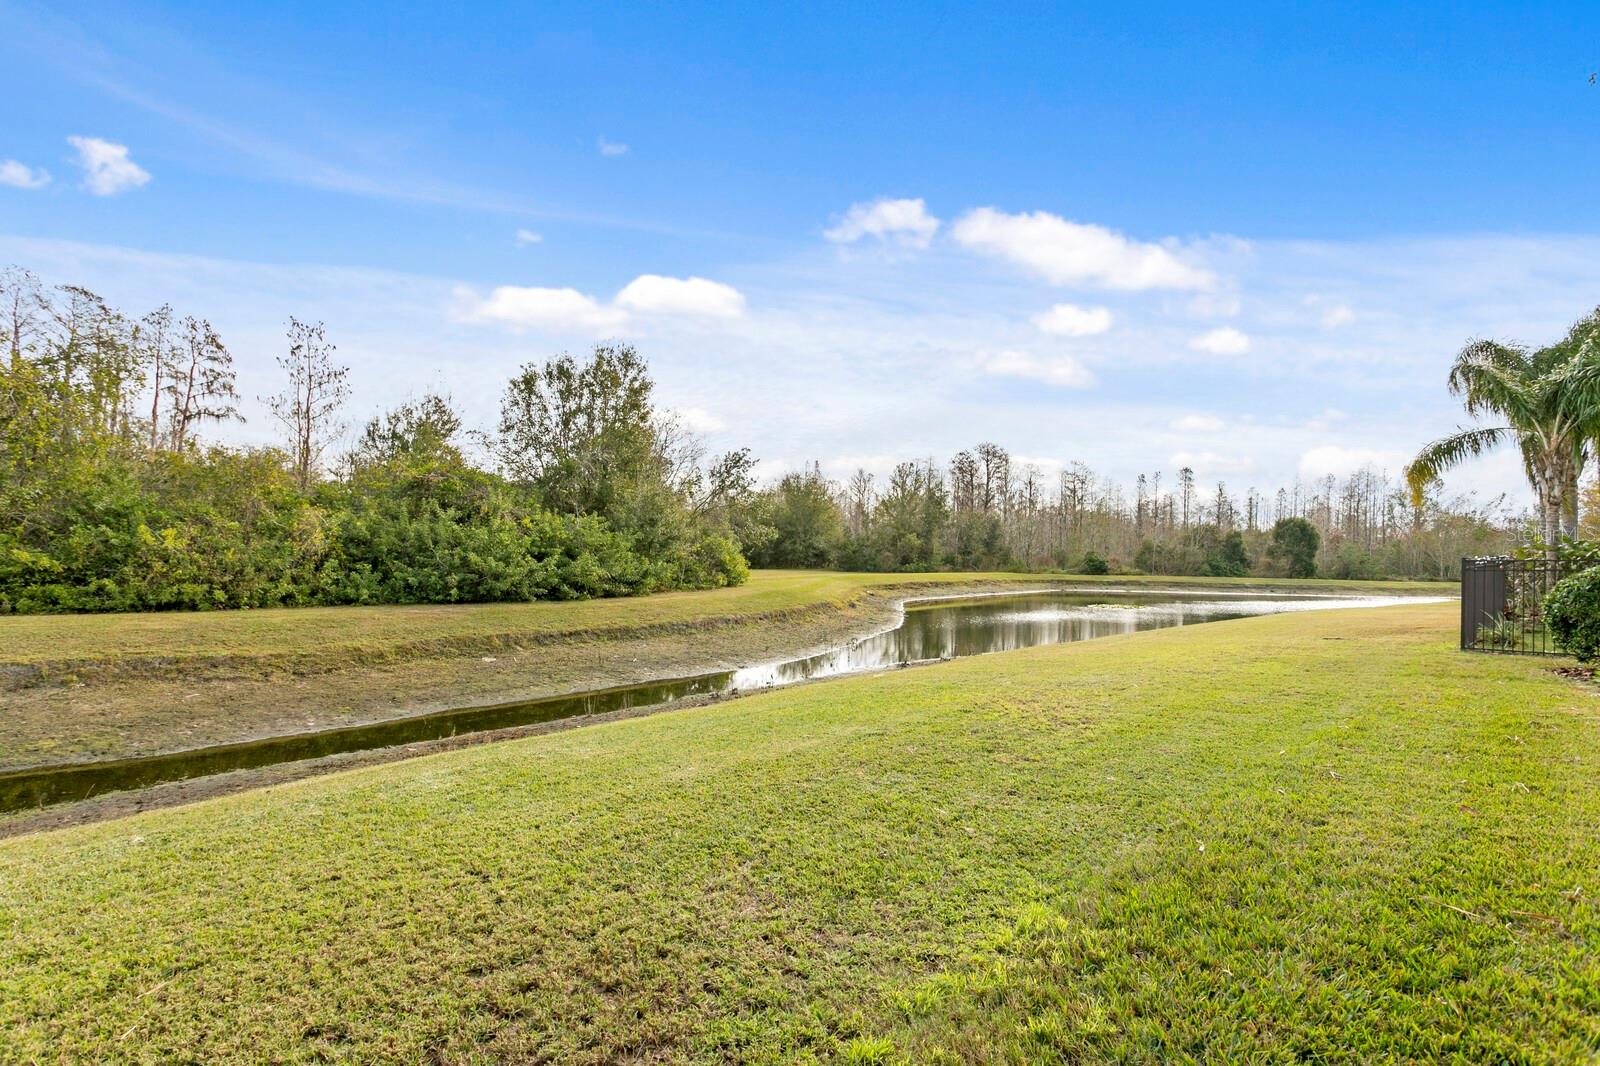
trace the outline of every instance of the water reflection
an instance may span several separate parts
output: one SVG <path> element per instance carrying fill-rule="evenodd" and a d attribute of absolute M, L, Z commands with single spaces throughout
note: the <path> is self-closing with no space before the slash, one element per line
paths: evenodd
<path fill-rule="evenodd" d="M 732 675 L 732 688 L 743 691 L 915 663 L 1072 642 L 1132 632 L 1257 615 L 1317 609 L 1382 606 L 1401 601 L 1399 597 L 1318 597 L 1252 594 L 1233 598 L 1211 591 L 1198 595 L 1100 592 L 1089 594 L 1042 593 L 975 598 L 952 602 L 930 601 L 907 608 L 902 624 L 844 647 L 805 658 L 741 669 Z"/>
<path fill-rule="evenodd" d="M 94 795 L 243 769 L 570 718 L 661 705 L 696 696 L 718 696 L 932 660 L 962 657 L 1251 615 L 1318 609 L 1379 606 L 1402 601 L 1401 597 L 1315 597 L 1166 592 L 1155 594 L 1098 590 L 1092 594 L 1052 592 L 927 601 L 909 606 L 897 626 L 836 649 L 791 661 L 535 700 L 468 708 L 375 723 L 131 759 L 82 763 L 0 774 L 0 812 L 84 799 Z M 1436 603 L 1442 596 L 1409 600 Z"/>

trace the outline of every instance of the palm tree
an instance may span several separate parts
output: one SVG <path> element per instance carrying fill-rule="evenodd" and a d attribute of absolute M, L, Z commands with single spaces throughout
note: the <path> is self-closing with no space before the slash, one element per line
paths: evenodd
<path fill-rule="evenodd" d="M 1577 485 L 1590 453 L 1590 444 L 1600 433 L 1600 313 L 1600 308 L 1576 323 L 1560 343 L 1536 350 L 1484 340 L 1470 341 L 1458 354 L 1449 374 L 1449 391 L 1462 400 L 1468 414 L 1479 419 L 1491 415 L 1504 424 L 1464 429 L 1426 446 L 1404 472 L 1419 507 L 1425 488 L 1446 470 L 1507 442 L 1517 445 L 1539 505 L 1541 541 L 1548 547 L 1576 534 Z"/>

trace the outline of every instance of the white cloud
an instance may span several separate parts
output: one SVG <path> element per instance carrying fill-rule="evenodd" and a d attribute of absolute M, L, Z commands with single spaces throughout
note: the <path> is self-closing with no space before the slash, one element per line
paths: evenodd
<path fill-rule="evenodd" d="M 529 229 L 523 228 L 519 228 L 515 234 L 516 245 L 523 246 L 540 243 L 544 240 L 543 236 L 539 233 Z"/>
<path fill-rule="evenodd" d="M 1212 433 L 1220 431 L 1224 428 L 1225 424 L 1222 419 L 1212 415 L 1200 414 L 1191 414 L 1180 417 L 1171 423 L 1171 428 L 1176 431 L 1190 433 Z"/>
<path fill-rule="evenodd" d="M 460 318 L 475 322 L 498 322 L 519 330 L 527 328 L 605 332 L 621 325 L 626 317 L 622 311 L 601 304 L 591 297 L 571 288 L 498 286 L 483 300 L 469 289 L 458 289 L 457 294 L 461 309 Z"/>
<path fill-rule="evenodd" d="M 1248 335 L 1232 327 L 1222 327 L 1208 332 L 1189 341 L 1189 348 L 1219 355 L 1237 355 L 1247 353 L 1251 347 L 1251 341 Z"/>
<path fill-rule="evenodd" d="M 988 374 L 1029 379 L 1064 388 L 1085 388 L 1095 384 L 1095 377 L 1080 361 L 1068 355 L 1042 356 L 1014 350 L 1004 350 L 980 355 L 979 367 Z"/>
<path fill-rule="evenodd" d="M 1332 329 L 1347 324 L 1354 319 L 1354 312 L 1348 306 L 1341 304 L 1328 308 L 1321 316 L 1320 321 L 1323 327 Z"/>
<path fill-rule="evenodd" d="M 727 424 L 725 420 L 704 408 L 692 406 L 676 408 L 673 413 L 682 427 L 694 433 L 715 433 L 727 429 Z"/>
<path fill-rule="evenodd" d="M 824 232 L 825 239 L 837 243 L 854 243 L 870 235 L 882 242 L 917 248 L 927 248 L 939 227 L 940 221 L 928 213 L 923 199 L 897 199 L 881 198 L 872 202 L 853 204 L 834 226 Z"/>
<path fill-rule="evenodd" d="M 1450 361 L 1467 337 L 1488 335 L 1542 344 L 1559 337 L 1600 289 L 1600 236 L 1553 236 L 1261 242 L 1238 260 L 1204 249 L 1221 291 L 1240 291 L 1250 317 L 1232 322 L 1192 319 L 1185 308 L 1194 293 L 1141 294 L 1136 315 L 1113 299 L 1058 298 L 1111 307 L 1115 328 L 1086 342 L 1041 335 L 1027 318 L 1052 304 L 1032 278 L 995 279 L 966 255 L 920 254 L 889 265 L 882 256 L 839 256 L 820 239 L 794 256 L 743 261 L 737 282 L 749 305 L 737 320 L 619 313 L 610 299 L 643 265 L 604 288 L 572 286 L 597 298 L 575 307 L 578 327 L 515 327 L 523 309 L 502 300 L 485 326 L 462 322 L 490 298 L 493 286 L 479 283 L 457 309 L 452 295 L 471 280 L 297 263 L 277 265 L 145 252 L 0 234 L 0 262 L 26 265 L 47 282 L 85 284 L 125 309 L 171 302 L 207 315 L 236 352 L 247 423 L 216 432 L 222 440 L 270 444 L 273 424 L 255 398 L 279 389 L 275 362 L 286 314 L 324 320 L 350 364 L 359 404 L 367 411 L 395 404 L 434 384 L 457 399 L 472 425 L 493 425 L 505 379 L 527 361 L 618 334 L 639 342 L 668 406 L 699 405 L 725 419 L 727 445 L 749 445 L 768 471 L 797 470 L 816 457 L 883 456 L 884 462 L 948 456 L 980 440 L 995 440 L 1016 454 L 1083 461 L 1129 490 L 1139 471 L 1162 470 L 1168 487 L 1173 452 L 1188 450 L 1208 483 L 1224 477 L 1238 495 L 1249 484 L 1266 493 L 1294 481 L 1306 453 L 1328 444 L 1392 459 L 1391 478 L 1422 444 L 1453 431 L 1464 414 L 1445 386 Z M 1077 353 L 1104 387 L 1079 390 L 982 373 L 978 352 Z M 1502 449 L 1449 474 L 1448 491 L 1509 492 L 1516 507 L 1532 499 L 1515 449 Z M 1188 339 L 1225 323 L 1258 335 L 1250 355 L 1224 357 L 1191 352 Z M 1214 435 L 1183 436 L 1169 425 L 1189 413 L 1220 415 L 1228 424 Z M 1320 313 L 1340 301 L 1356 310 L 1354 324 L 1332 332 L 1319 326 Z M 534 222 L 516 215 L 500 226 L 501 239 Z M 1247 475 L 1223 466 L 1241 455 L 1255 462 Z M 707 323 L 738 349 L 707 344 Z M 563 285 L 562 276 L 529 277 L 517 284 Z M 1028 356 L 1019 368 L 1037 372 L 1046 360 Z M 816 403 L 770 402 L 773 396 L 815 398 Z M 1093 361 L 1075 348 L 1092 343 Z"/>
<path fill-rule="evenodd" d="M 1304 477 L 1310 479 L 1320 478 L 1330 474 L 1341 477 L 1346 476 L 1365 466 L 1370 466 L 1396 474 L 1408 462 L 1409 456 L 1394 451 L 1332 446 L 1321 446 L 1303 452 L 1299 464 L 1299 473 Z"/>
<path fill-rule="evenodd" d="M 1081 307 L 1067 302 L 1055 305 L 1047 311 L 1033 317 L 1032 322 L 1044 332 L 1068 336 L 1087 336 L 1105 333 L 1112 327 L 1112 317 L 1109 309 L 1102 307 Z"/>
<path fill-rule="evenodd" d="M 675 278 L 646 274 L 633 279 L 616 297 L 616 305 L 635 311 L 725 317 L 735 317 L 743 312 L 745 300 L 742 294 L 731 286 L 699 277 Z"/>
<path fill-rule="evenodd" d="M 619 157 L 629 152 L 629 145 L 625 143 L 611 142 L 602 136 L 597 139 L 597 149 L 600 155 L 607 157 Z"/>
<path fill-rule="evenodd" d="M 1181 261 L 1167 246 L 1135 241 L 1104 227 L 1073 222 L 1043 211 L 1011 215 L 992 208 L 980 208 L 968 213 L 954 225 L 953 236 L 964 247 L 1016 263 L 1056 285 L 1091 284 L 1118 290 L 1179 289 L 1208 289 L 1216 281 L 1210 273 Z"/>
<path fill-rule="evenodd" d="M 0 184 L 22 189 L 38 189 L 48 184 L 51 179 L 49 173 L 41 169 L 31 168 L 15 160 L 7 159 L 0 162 Z"/>
<path fill-rule="evenodd" d="M 108 196 L 145 185 L 151 178 L 150 173 L 132 161 L 127 146 L 94 137 L 71 136 L 66 139 L 78 152 L 76 163 L 85 170 L 84 187 L 97 196 Z"/>
<path fill-rule="evenodd" d="M 1190 467 L 1202 478 L 1212 476 L 1249 473 L 1255 469 L 1255 463 L 1248 457 L 1232 456 L 1210 451 L 1195 452 L 1191 451 L 1181 451 L 1171 455 L 1171 463 L 1177 468 Z"/>

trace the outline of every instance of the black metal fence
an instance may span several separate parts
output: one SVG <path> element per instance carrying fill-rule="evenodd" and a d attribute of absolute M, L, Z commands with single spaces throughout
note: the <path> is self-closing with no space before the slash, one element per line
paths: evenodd
<path fill-rule="evenodd" d="M 1492 557 L 1462 559 L 1461 573 L 1461 649 L 1510 654 L 1559 655 L 1542 617 L 1542 606 L 1545 596 L 1564 575 L 1558 560 Z"/>

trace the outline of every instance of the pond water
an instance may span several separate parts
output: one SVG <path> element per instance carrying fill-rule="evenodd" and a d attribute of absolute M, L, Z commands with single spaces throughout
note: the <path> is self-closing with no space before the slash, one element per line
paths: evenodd
<path fill-rule="evenodd" d="M 459 709 L 375 723 L 131 759 L 80 763 L 0 774 L 0 811 L 15 811 L 230 771 L 621 710 L 662 705 L 697 696 L 724 696 L 830 677 L 932 661 L 1091 639 L 1152 629 L 1291 611 L 1381 606 L 1401 602 L 1431 602 L 1444 598 L 1233 594 L 1209 590 L 1189 592 L 1096 590 L 1088 593 L 1051 591 L 912 601 L 894 627 L 818 654 L 745 668 L 534 700 Z"/>

